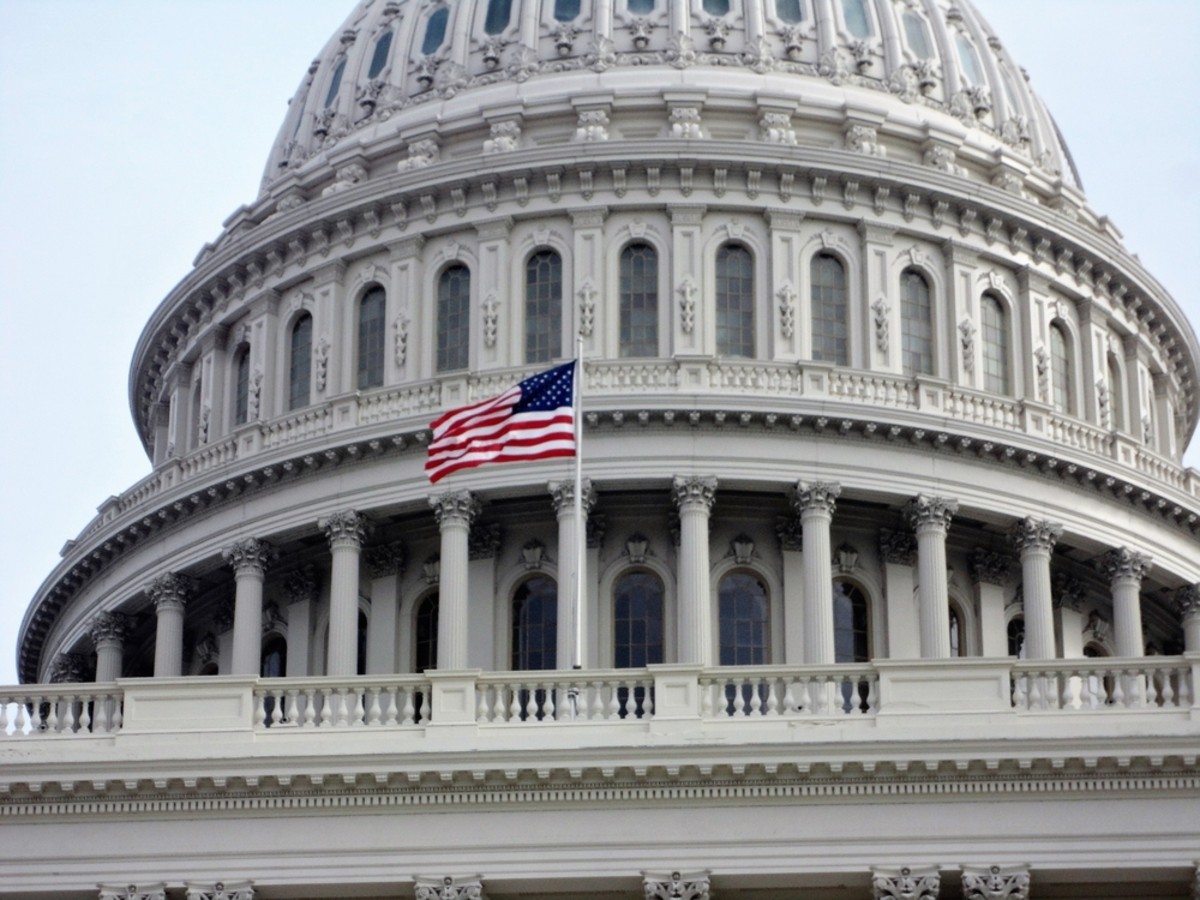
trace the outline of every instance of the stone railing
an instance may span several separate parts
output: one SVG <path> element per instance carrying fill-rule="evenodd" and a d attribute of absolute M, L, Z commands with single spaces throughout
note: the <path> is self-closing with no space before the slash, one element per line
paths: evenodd
<path fill-rule="evenodd" d="M 1124 715 L 1175 715 L 1187 722 L 1200 714 L 1195 685 L 1200 681 L 1200 653 L 1181 657 L 1083 659 L 1030 662 L 1011 659 L 879 660 L 869 664 L 809 666 L 699 667 L 666 663 L 643 669 L 531 672 L 436 672 L 413 675 L 264 679 L 228 676 L 163 679 L 128 679 L 108 684 L 31 685 L 0 689 L 0 740 L 250 731 L 274 734 L 360 729 L 509 728 L 562 724 L 593 727 L 669 721 L 724 728 L 737 722 L 805 719 L 870 723 L 927 717 L 930 728 L 964 715 L 1085 718 Z"/>

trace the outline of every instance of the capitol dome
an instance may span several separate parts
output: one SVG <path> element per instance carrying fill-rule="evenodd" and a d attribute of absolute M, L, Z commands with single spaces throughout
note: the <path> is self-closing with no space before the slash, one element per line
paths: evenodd
<path fill-rule="evenodd" d="M 954 898 L 1027 897 L 1031 878 L 1052 896 L 1174 897 L 1196 878 L 1197 680 L 1200 675 L 1200 474 L 1180 462 L 1197 424 L 1200 343 L 1179 307 L 1091 206 L 1053 119 L 979 12 L 961 0 L 365 0 L 309 66 L 270 151 L 259 195 L 237 210 L 147 322 L 130 364 L 130 408 L 154 471 L 102 506 L 34 597 L 18 637 L 21 685 L 5 694 L 0 740 L 39 742 L 40 757 L 14 763 L 1 802 L 36 820 L 67 849 L 104 831 L 121 862 L 94 868 L 86 852 L 22 885 L 62 899 L 99 882 L 101 898 L 396 897 L 750 897 L 937 897 L 939 878 Z M 569 459 L 479 466 L 431 484 L 424 469 L 433 420 L 577 356 L 583 481 Z M 150 835 L 136 818 L 147 812 L 165 824 Z"/>

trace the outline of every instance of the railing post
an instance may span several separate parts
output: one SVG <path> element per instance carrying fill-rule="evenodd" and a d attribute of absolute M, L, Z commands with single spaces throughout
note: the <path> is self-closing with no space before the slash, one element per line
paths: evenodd
<path fill-rule="evenodd" d="M 695 722 L 701 718 L 700 676 L 703 670 L 698 666 L 683 664 L 655 664 L 647 667 L 654 680 L 653 694 L 654 712 L 652 722 L 654 726 L 667 722 Z"/>
<path fill-rule="evenodd" d="M 431 728 L 477 726 L 477 686 L 481 670 L 469 670 L 447 671 L 431 670 L 426 673 L 431 685 L 429 721 L 425 724 Z"/>

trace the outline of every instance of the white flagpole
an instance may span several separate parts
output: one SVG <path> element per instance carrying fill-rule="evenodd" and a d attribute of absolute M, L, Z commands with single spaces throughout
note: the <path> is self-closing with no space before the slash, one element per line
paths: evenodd
<path fill-rule="evenodd" d="M 584 573 L 586 554 L 586 527 L 583 519 L 582 486 L 582 443 L 583 421 L 582 405 L 583 393 L 583 335 L 578 334 L 576 344 L 576 358 L 574 392 L 575 463 L 574 484 L 574 515 L 576 530 L 576 556 L 573 613 L 575 633 L 572 669 L 582 668 L 583 646 L 583 624 L 581 615 L 583 607 Z"/>

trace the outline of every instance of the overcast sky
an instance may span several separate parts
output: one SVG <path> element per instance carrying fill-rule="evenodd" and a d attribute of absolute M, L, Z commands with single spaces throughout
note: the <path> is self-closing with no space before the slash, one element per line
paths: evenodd
<path fill-rule="evenodd" d="M 232 211 L 255 197 L 266 156 L 290 98 L 310 62 L 353 7 L 343 0 L 0 0 L 0 398 L 7 413 L 0 455 L 4 477 L 0 484 L 0 684 L 14 683 L 16 631 L 30 598 L 58 560 L 58 550 L 90 521 L 97 506 L 150 472 L 127 411 L 128 362 L 143 323 Z M 1187 0 L 976 0 L 981 9 L 1050 107 L 1074 155 L 1093 209 L 1110 215 L 1145 264 L 1199 324 L 1200 72 L 1200 2 Z M 1187 460 L 1200 467 L 1200 445 Z"/>

